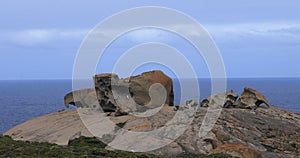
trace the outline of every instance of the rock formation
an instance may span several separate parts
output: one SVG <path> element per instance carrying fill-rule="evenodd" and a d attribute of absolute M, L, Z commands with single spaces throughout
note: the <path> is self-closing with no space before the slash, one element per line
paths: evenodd
<path fill-rule="evenodd" d="M 198 105 L 198 101 L 196 100 L 187 100 L 185 105 L 189 107 L 191 109 L 196 109 Z"/>
<path fill-rule="evenodd" d="M 64 98 L 65 106 L 74 105 L 77 107 L 88 107 L 104 111 L 105 112 L 117 112 L 117 114 L 125 114 L 129 112 L 139 112 L 144 111 L 150 108 L 154 108 L 162 105 L 167 104 L 171 106 L 174 105 L 174 101 L 173 84 L 172 79 L 167 76 L 161 71 L 149 71 L 151 72 L 146 72 L 140 75 L 134 76 L 128 77 L 130 78 L 121 79 L 115 74 L 99 74 L 94 76 L 95 89 L 83 89 L 68 93 Z"/>
<path fill-rule="evenodd" d="M 216 99 L 218 99 L 218 102 L 222 102 L 223 103 L 219 106 L 221 106 L 226 108 L 232 106 L 236 100 L 237 100 L 238 96 L 233 90 L 229 90 L 231 91 L 228 91 L 222 94 L 214 94 L 214 95 L 202 100 L 200 103 L 200 106 L 203 107 L 208 107 L 212 105 L 212 104 L 216 102 Z"/>
<path fill-rule="evenodd" d="M 195 111 L 194 118 L 192 122 L 182 135 L 173 142 L 161 148 L 150 152 L 150 153 L 173 156 L 183 152 L 188 152 L 196 154 L 208 154 L 212 153 L 225 152 L 234 156 L 251 158 L 252 157 L 299 157 L 300 143 L 300 115 L 292 112 L 287 111 L 274 107 L 268 109 L 264 108 L 257 108 L 255 111 L 247 109 L 235 108 L 223 108 L 221 114 L 213 128 L 206 136 L 200 138 L 198 135 L 199 130 L 203 122 L 204 117 L 207 112 L 208 108 L 199 108 Z M 9 135 L 14 139 L 28 141 L 50 142 L 60 144 L 67 144 L 69 139 L 82 135 L 87 136 L 92 136 L 87 130 L 84 124 L 80 121 L 80 117 L 85 117 L 90 114 L 83 112 L 84 115 L 79 117 L 75 110 L 69 110 L 39 117 L 21 124 L 3 134 Z M 122 128 L 131 131 L 141 132 L 149 131 L 163 127 L 171 120 L 178 111 L 175 111 L 173 107 L 166 105 L 156 114 L 150 117 L 137 117 L 130 115 L 117 116 L 113 115 L 105 116 L 117 125 L 114 131 L 109 133 L 110 138 L 117 139 L 113 135 L 122 135 L 122 131 L 117 129 Z M 105 124 L 96 119 L 85 121 L 94 125 L 105 126 Z M 128 137 L 127 140 L 132 140 L 137 139 L 134 137 Z M 180 105 L 179 111 L 184 107 Z"/>
<path fill-rule="evenodd" d="M 173 157 L 183 152 L 197 154 L 210 154 L 224 152 L 233 156 L 248 158 L 270 157 L 274 158 L 279 157 L 299 157 L 300 147 L 300 115 L 274 107 L 264 108 L 257 108 L 263 103 L 269 106 L 267 99 L 260 93 L 253 89 L 246 87 L 238 100 L 238 95 L 231 90 L 222 94 L 216 94 L 200 102 L 201 108 L 198 108 L 198 102 L 194 100 L 187 101 L 185 105 L 169 106 L 173 104 L 174 98 L 172 80 L 160 71 L 150 71 L 137 76 L 121 79 L 115 74 L 102 74 L 94 76 L 95 89 L 85 89 L 72 92 L 65 96 L 65 106 L 72 104 L 80 108 L 76 110 L 63 111 L 39 117 L 28 121 L 4 133 L 4 135 L 8 135 L 17 140 L 30 141 L 48 142 L 66 145 L 68 141 L 80 136 L 96 136 L 104 142 L 108 144 L 107 149 L 112 149 L 110 146 L 124 143 L 130 147 L 137 146 L 143 146 L 136 142 L 138 136 L 127 134 L 131 132 L 142 133 L 156 130 L 160 130 L 157 135 L 146 137 L 140 137 L 144 142 L 148 141 L 150 146 L 154 144 L 155 140 L 174 140 L 158 149 L 149 152 L 160 155 L 167 155 Z M 211 130 L 205 131 L 205 135 L 198 136 L 201 131 L 201 127 L 210 122 L 212 122 Z M 213 118 L 205 116 L 213 111 L 217 111 L 218 115 L 208 115 L 211 116 L 216 116 L 217 121 L 213 122 Z M 93 111 L 101 107 L 103 111 Z M 254 108 L 257 110 L 250 110 L 246 108 Z M 218 108 L 206 108 L 204 107 L 214 107 Z M 179 131 L 183 132 L 177 135 Z"/>
<path fill-rule="evenodd" d="M 165 104 L 169 104 L 167 105 L 172 106 L 174 105 L 174 101 L 173 84 L 172 79 L 170 78 L 161 71 L 149 71 L 151 72 L 146 72 L 141 74 L 137 76 L 133 76 L 129 78 L 129 89 L 130 93 L 134 100 L 137 104 L 144 105 L 149 104 L 150 101 L 149 90 L 152 84 L 158 83 L 162 85 L 165 89 L 167 93 L 167 98 L 166 96 Z"/>
<path fill-rule="evenodd" d="M 105 112 L 118 112 L 118 114 L 125 114 L 129 112 L 139 112 L 147 110 L 149 108 L 160 106 L 164 104 L 173 105 L 174 100 L 173 87 L 172 79 L 167 76 L 161 71 L 150 71 L 137 76 L 132 76 L 128 78 L 123 79 L 119 79 L 118 75 L 112 74 L 102 74 L 94 76 L 95 87 L 100 105 Z"/>
<path fill-rule="evenodd" d="M 268 102 L 264 95 L 259 92 L 258 91 L 248 87 L 245 87 L 244 90 L 239 99 L 238 100 L 238 95 L 232 90 L 226 92 L 222 94 L 213 94 L 214 98 L 211 96 L 207 98 L 202 100 L 200 103 L 201 107 L 208 107 L 213 103 L 217 101 L 213 99 L 215 99 L 222 100 L 223 104 L 221 106 L 225 108 L 231 108 L 229 107 L 240 108 L 251 109 L 255 109 L 264 103 L 268 108 L 269 106 Z"/>
<path fill-rule="evenodd" d="M 235 107 L 244 108 L 248 108 L 255 109 L 263 103 L 267 106 L 269 107 L 268 101 L 267 100 L 264 95 L 257 91 L 251 88 L 247 87 L 245 87 L 243 92 L 240 98 L 235 102 L 233 106 Z"/>
<path fill-rule="evenodd" d="M 114 74 L 99 74 L 94 76 L 94 82 L 96 93 L 97 98 L 99 103 L 101 107 L 104 112 L 114 112 L 118 109 L 117 108 L 116 102 L 112 91 L 112 85 L 119 81 L 118 75 Z"/>
<path fill-rule="evenodd" d="M 69 93 L 65 95 L 64 99 L 64 103 L 66 107 L 69 107 L 69 105 L 73 105 L 77 107 L 87 108 L 88 107 L 93 107 L 95 108 L 98 104 L 99 106 L 95 90 L 94 88 L 90 88 L 88 89 L 83 89 L 74 91 Z"/>
<path fill-rule="evenodd" d="M 226 98 L 224 106 L 226 108 L 231 107 L 236 101 L 238 97 L 238 96 L 233 90 L 229 90 L 231 91 L 227 91 L 226 94 L 225 92 Z"/>

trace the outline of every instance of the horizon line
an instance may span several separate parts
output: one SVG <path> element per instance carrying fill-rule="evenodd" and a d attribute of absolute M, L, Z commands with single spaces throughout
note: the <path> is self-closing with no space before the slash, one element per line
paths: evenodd
<path fill-rule="evenodd" d="M 276 76 L 272 77 L 226 77 L 226 79 L 283 79 L 300 78 L 300 76 L 285 76 L 281 77 Z M 13 78 L 11 79 L 0 79 L 0 81 L 24 81 L 28 80 L 26 81 L 35 80 L 72 80 L 72 78 L 27 78 L 21 79 Z M 199 77 L 201 78 L 197 78 L 200 79 L 212 79 L 209 77 Z M 215 78 L 213 79 L 223 79 L 225 78 L 217 77 Z M 184 77 L 186 78 L 180 78 L 183 79 L 191 79 L 193 78 L 188 78 Z M 81 80 L 85 80 L 83 77 L 82 79 L 78 79 Z M 173 79 L 179 79 L 177 78 L 170 78 Z"/>

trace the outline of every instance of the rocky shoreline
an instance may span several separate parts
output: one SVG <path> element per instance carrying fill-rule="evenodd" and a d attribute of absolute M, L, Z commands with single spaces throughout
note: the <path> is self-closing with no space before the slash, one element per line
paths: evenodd
<path fill-rule="evenodd" d="M 187 153 L 195 155 L 209 155 L 221 153 L 229 154 L 234 157 L 252 158 L 263 157 L 292 157 L 300 157 L 300 115 L 295 113 L 274 107 L 269 105 L 267 99 L 259 92 L 251 88 L 246 87 L 240 97 L 231 90 L 222 94 L 215 94 L 200 102 L 201 107 L 198 106 L 198 101 L 190 100 L 185 104 L 172 106 L 174 97 L 172 84 L 172 80 L 160 71 L 153 71 L 136 76 L 124 79 L 120 79 L 115 75 L 107 74 L 94 76 L 95 89 L 88 89 L 71 92 L 65 96 L 65 102 L 66 106 L 72 104 L 78 107 L 77 110 L 70 110 L 62 111 L 38 117 L 19 125 L 4 133 L 15 140 L 34 142 L 43 142 L 54 143 L 60 145 L 67 145 L 73 140 L 81 136 L 90 137 L 95 136 L 109 145 L 105 147 L 108 150 L 114 150 L 113 147 L 124 144 L 131 147 L 143 145 L 138 142 L 135 137 L 125 132 L 127 131 L 140 132 L 145 132 L 162 129 L 164 127 L 160 134 L 153 137 L 143 137 L 145 142 L 155 140 L 162 140 L 164 136 L 177 139 L 161 147 L 147 152 L 156 155 L 162 155 L 170 157 L 175 157 L 183 153 Z M 205 134 L 201 135 L 201 127 L 206 126 L 208 121 L 212 124 Z M 212 111 L 216 111 L 217 117 L 207 117 Z M 160 83 L 160 86 L 154 87 L 150 87 L 154 83 Z M 124 92 L 124 88 L 129 87 L 129 92 Z M 168 98 L 161 102 L 161 98 Z M 167 91 L 161 91 L 163 87 Z M 267 106 L 259 106 L 264 103 Z M 179 113 L 184 114 L 175 117 Z M 118 99 L 113 100 L 116 95 Z M 180 123 L 187 125 L 183 127 Z M 178 135 L 179 130 L 183 132 Z M 148 143 L 144 146 L 150 147 Z M 127 148 L 123 150 L 131 151 Z M 113 122 L 113 126 L 109 125 Z"/>

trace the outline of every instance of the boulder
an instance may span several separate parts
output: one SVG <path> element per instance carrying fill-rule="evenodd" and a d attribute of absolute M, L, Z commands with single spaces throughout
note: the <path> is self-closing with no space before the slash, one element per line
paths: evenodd
<path fill-rule="evenodd" d="M 243 92 L 241 96 L 233 105 L 234 107 L 243 108 L 248 108 L 255 109 L 263 103 L 268 107 L 269 107 L 268 101 L 263 94 L 262 94 L 256 90 L 248 87 L 245 87 Z"/>
<path fill-rule="evenodd" d="M 196 109 L 198 106 L 198 101 L 196 100 L 188 100 L 187 99 L 186 104 L 189 108 L 190 109 Z"/>
<path fill-rule="evenodd" d="M 165 104 L 172 106 L 174 105 L 174 101 L 173 84 L 172 79 L 170 78 L 161 71 L 155 70 L 157 71 L 152 71 L 143 73 L 140 75 L 135 76 L 131 76 L 129 79 L 129 90 L 131 95 L 136 103 L 141 105 L 145 105 L 149 103 L 150 101 L 149 90 L 152 84 L 158 83 L 162 85 L 165 89 L 167 93 L 167 98 L 166 96 Z"/>
<path fill-rule="evenodd" d="M 209 105 L 209 103 L 211 99 L 211 97 L 207 97 L 209 98 L 203 99 L 200 103 L 200 107 L 208 107 Z"/>
<path fill-rule="evenodd" d="M 237 100 L 238 96 L 233 90 L 229 90 L 231 91 L 228 91 L 222 94 L 215 94 L 205 99 L 204 99 L 200 102 L 200 106 L 203 107 L 207 107 L 211 106 L 211 105 L 216 103 L 221 104 L 217 106 L 228 107 L 229 107 L 233 105 L 236 100 Z"/>
<path fill-rule="evenodd" d="M 233 90 L 229 90 L 231 91 L 227 91 L 226 94 L 225 92 L 226 98 L 224 106 L 226 108 L 233 106 L 233 105 L 238 98 L 238 96 Z"/>
<path fill-rule="evenodd" d="M 136 76 L 132 76 L 128 78 L 121 79 L 115 74 L 100 74 L 94 76 L 94 81 L 96 92 L 100 105 L 104 112 L 117 112 L 117 114 L 126 114 L 130 112 L 141 112 L 146 110 L 149 108 L 155 108 L 164 104 L 173 105 L 174 103 L 173 83 L 171 78 L 170 78 L 161 71 L 149 71 Z"/>

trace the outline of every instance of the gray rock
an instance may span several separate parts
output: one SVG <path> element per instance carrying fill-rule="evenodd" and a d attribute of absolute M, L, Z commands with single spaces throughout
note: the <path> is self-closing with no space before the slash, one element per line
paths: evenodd
<path fill-rule="evenodd" d="M 218 106 L 228 108 L 226 107 L 231 107 L 234 103 L 237 100 L 238 96 L 233 90 L 231 90 L 221 94 L 215 94 L 205 99 L 204 99 L 200 102 L 200 106 L 203 107 L 210 107 L 210 106 L 218 104 Z"/>
<path fill-rule="evenodd" d="M 98 109 L 99 107 L 98 98 L 97 100 L 96 92 L 94 88 L 90 88 L 86 89 L 83 89 L 74 91 L 69 93 L 65 95 L 64 99 L 64 103 L 66 107 L 69 107 L 69 105 L 73 105 L 77 107 L 86 108 L 91 108 Z"/>
<path fill-rule="evenodd" d="M 269 106 L 268 101 L 263 94 L 262 94 L 256 90 L 248 87 L 245 87 L 243 92 L 241 96 L 233 105 L 234 107 L 243 108 L 248 108 L 255 109 L 261 105 L 263 102 L 268 108 Z"/>
<path fill-rule="evenodd" d="M 185 151 L 197 154 L 204 153 L 208 154 L 223 151 L 230 154 L 251 155 L 262 155 L 262 157 L 299 157 L 300 137 L 300 115 L 292 112 L 283 110 L 272 106 L 268 109 L 264 108 L 257 108 L 255 111 L 247 109 L 235 108 L 223 108 L 220 116 L 214 125 L 212 130 L 203 137 L 198 136 L 199 130 L 203 123 L 204 118 L 209 108 L 198 108 L 196 112 L 191 110 L 174 120 L 175 125 L 178 124 L 175 128 L 167 128 L 158 136 L 176 136 L 176 131 L 183 130 L 185 131 L 174 141 L 169 144 L 151 152 L 157 154 L 163 154 L 173 156 Z M 26 141 L 31 141 L 48 142 L 60 144 L 66 144 L 70 138 L 79 135 L 92 136 L 85 127 L 85 126 L 75 110 L 68 110 L 39 117 L 28 121 L 4 133 L 4 135 L 9 135 L 14 139 Z M 103 117 L 107 117 L 116 124 L 122 124 L 122 128 L 128 131 L 145 132 L 170 126 L 169 121 L 173 119 L 177 112 L 180 112 L 181 106 L 178 111 L 174 111 L 173 107 L 165 105 L 159 112 L 152 116 L 148 117 L 136 117 L 132 115 L 117 116 L 111 115 L 109 116 L 103 115 Z M 119 135 L 116 137 L 112 136 L 114 142 L 126 143 L 126 141 L 118 140 L 124 134 L 118 127 L 115 132 L 106 133 L 112 135 Z M 105 122 L 96 123 L 99 119 L 92 118 L 93 121 L 85 121 L 96 127 L 97 126 L 107 129 Z M 181 123 L 185 124 L 190 122 L 184 122 L 192 116 L 192 121 L 186 129 L 182 129 Z M 133 142 L 136 137 L 126 137 Z M 154 139 L 151 137 L 146 139 L 151 142 Z M 86 117 L 89 118 L 87 112 Z M 239 151 L 245 151 L 242 153 Z"/>

